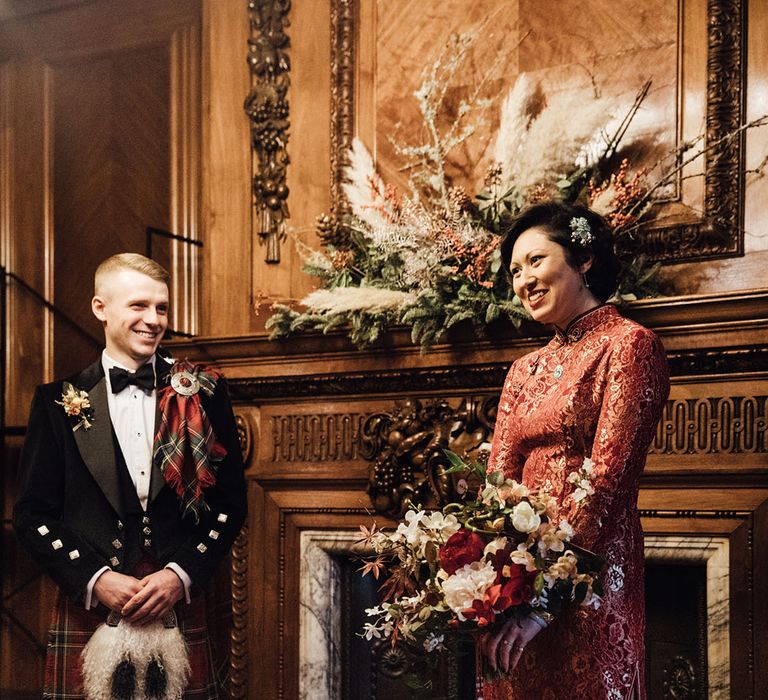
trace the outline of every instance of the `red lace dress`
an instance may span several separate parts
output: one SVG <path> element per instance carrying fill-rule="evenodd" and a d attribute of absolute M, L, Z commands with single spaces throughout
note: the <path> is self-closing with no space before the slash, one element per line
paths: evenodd
<path fill-rule="evenodd" d="M 660 413 L 669 391 L 668 369 L 662 344 L 654 333 L 620 315 L 613 305 L 603 305 L 574 320 L 564 334 L 558 333 L 544 348 L 518 359 L 510 369 L 501 397 L 489 466 L 532 487 L 547 487 L 559 500 L 562 515 L 568 516 L 577 531 L 573 541 L 602 555 L 607 561 L 603 577 L 605 596 L 599 610 L 565 610 L 530 642 L 513 674 L 485 684 L 484 700 L 552 700 L 566 697 L 570 700 L 636 700 L 644 698 L 644 626 L 643 537 L 637 509 L 638 482 Z M 574 487 L 566 481 L 567 474 L 581 466 L 585 456 L 594 461 L 592 484 L 596 493 L 576 511 L 570 496 Z"/>

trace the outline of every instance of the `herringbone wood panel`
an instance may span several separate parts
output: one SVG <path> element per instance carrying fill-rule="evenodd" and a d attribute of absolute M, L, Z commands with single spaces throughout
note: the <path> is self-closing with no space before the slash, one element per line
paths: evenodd
<path fill-rule="evenodd" d="M 55 69 L 53 117 L 54 141 L 54 187 L 55 260 L 58 270 L 79 270 L 81 274 L 55 275 L 55 304 L 71 318 L 97 338 L 102 334 L 90 311 L 91 281 L 97 264 L 109 255 L 124 251 L 143 252 L 145 248 L 145 230 L 148 225 L 168 229 L 170 188 L 169 57 L 167 46 L 151 46 L 72 61 Z M 97 350 L 89 339 L 61 319 L 54 328 L 57 347 L 55 372 L 57 376 L 74 371 Z"/>

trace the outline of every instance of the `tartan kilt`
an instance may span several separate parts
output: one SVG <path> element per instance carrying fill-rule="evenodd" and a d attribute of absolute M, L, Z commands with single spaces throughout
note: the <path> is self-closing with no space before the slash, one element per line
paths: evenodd
<path fill-rule="evenodd" d="M 97 627 L 106 620 L 109 611 L 102 605 L 87 611 L 81 603 L 75 603 L 59 590 L 53 612 L 47 652 L 43 696 L 44 700 L 84 700 L 81 653 Z M 198 596 L 188 605 L 181 601 L 175 608 L 180 629 L 186 641 L 191 669 L 189 683 L 183 696 L 184 700 L 218 700 L 219 696 L 206 620 L 205 596 Z"/>

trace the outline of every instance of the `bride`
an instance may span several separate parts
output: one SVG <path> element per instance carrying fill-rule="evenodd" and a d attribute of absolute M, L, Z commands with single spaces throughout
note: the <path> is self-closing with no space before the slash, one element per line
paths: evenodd
<path fill-rule="evenodd" d="M 575 525 L 574 543 L 595 551 L 607 561 L 603 574 L 605 594 L 599 609 L 580 614 L 574 607 L 549 620 L 535 613 L 507 621 L 497 632 L 481 638 L 480 649 L 490 667 L 505 674 L 484 686 L 484 700 L 543 700 L 565 697 L 575 700 L 644 700 L 644 655 L 643 536 L 637 507 L 638 481 L 670 386 L 664 348 L 655 333 L 624 317 L 607 300 L 615 292 L 620 268 L 606 221 L 587 208 L 544 202 L 522 212 L 513 222 L 501 246 L 502 257 L 516 293 L 534 320 L 552 326 L 555 334 L 546 346 L 515 361 L 505 379 L 488 470 L 498 470 L 532 488 L 545 487 L 557 496 L 561 514 Z M 594 462 L 592 481 L 595 491 L 585 506 L 576 509 L 566 477 L 588 457 Z"/>

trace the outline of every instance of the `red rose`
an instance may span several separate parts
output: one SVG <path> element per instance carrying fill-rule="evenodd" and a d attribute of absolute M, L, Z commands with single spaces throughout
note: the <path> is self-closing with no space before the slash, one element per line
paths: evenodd
<path fill-rule="evenodd" d="M 462 610 L 462 615 L 468 620 L 475 620 L 479 628 L 492 624 L 495 620 L 495 613 L 492 604 L 486 600 L 473 600 L 471 608 Z"/>
<path fill-rule="evenodd" d="M 475 533 L 467 530 L 461 529 L 450 537 L 440 550 L 439 556 L 441 567 L 451 576 L 463 566 L 481 559 L 485 545 L 483 539 Z"/>
<path fill-rule="evenodd" d="M 501 585 L 498 597 L 494 602 L 494 608 L 498 611 L 504 610 L 510 607 L 517 606 L 527 601 L 532 597 L 533 593 L 532 585 L 537 572 L 527 572 L 525 566 L 516 564 L 511 564 L 509 568 L 509 578 Z"/>

